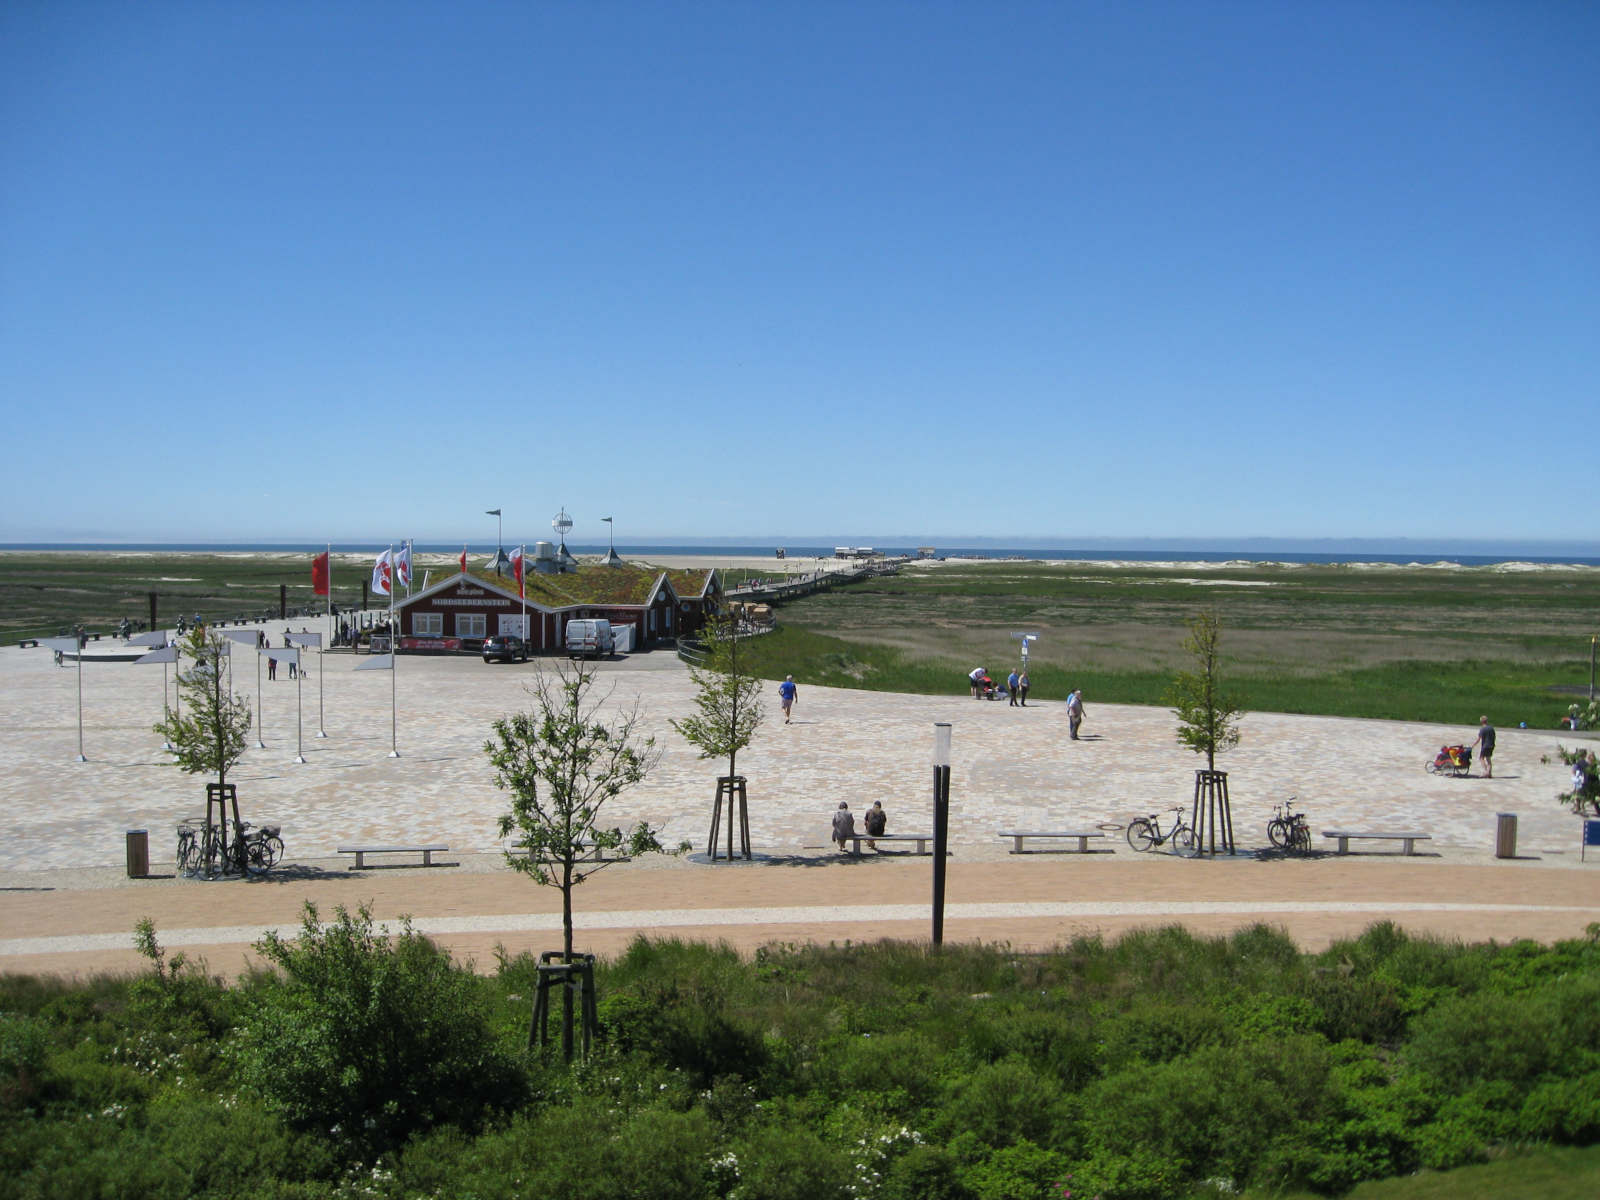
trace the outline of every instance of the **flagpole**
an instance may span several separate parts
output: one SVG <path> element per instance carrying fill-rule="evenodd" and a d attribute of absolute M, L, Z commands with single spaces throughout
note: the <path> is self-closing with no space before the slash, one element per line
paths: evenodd
<path fill-rule="evenodd" d="M 83 730 L 82 687 L 82 670 L 84 653 L 86 649 L 85 639 L 79 638 L 79 645 L 77 658 L 78 716 L 78 753 L 75 761 L 82 763 L 88 762 L 84 753 Z"/>
<path fill-rule="evenodd" d="M 296 667 L 297 717 L 297 754 L 294 761 L 299 764 L 305 764 L 306 760 L 303 753 L 303 727 L 301 713 L 301 677 L 304 673 L 299 669 L 300 655 L 300 649 L 297 645 L 294 663 Z"/>
<path fill-rule="evenodd" d="M 318 645 L 319 689 L 319 723 L 316 737 L 323 740 L 328 736 L 324 729 L 323 686 L 323 667 L 322 658 L 324 645 L 332 639 L 334 628 L 331 607 L 332 586 L 331 581 L 331 543 L 328 543 L 326 552 L 327 566 L 327 601 L 326 616 L 327 628 L 323 641 Z"/>
<path fill-rule="evenodd" d="M 262 704 L 262 688 L 261 665 L 262 657 L 259 639 L 264 637 L 264 630 L 258 634 L 257 658 L 258 672 L 258 693 L 257 736 L 256 748 L 265 750 L 266 746 L 262 738 L 263 711 Z M 271 639 L 267 639 L 269 648 Z"/>
<path fill-rule="evenodd" d="M 526 546 L 524 542 L 519 549 L 518 579 L 522 610 L 521 617 L 521 631 L 526 650 L 527 644 L 531 640 L 527 619 L 525 585 L 526 563 Z"/>
<path fill-rule="evenodd" d="M 394 615 L 394 601 L 395 581 L 393 567 L 393 544 L 390 548 L 389 626 L 390 643 L 391 697 L 391 722 L 392 748 L 388 757 L 396 759 L 400 757 L 397 746 L 397 691 L 398 631 Z"/>

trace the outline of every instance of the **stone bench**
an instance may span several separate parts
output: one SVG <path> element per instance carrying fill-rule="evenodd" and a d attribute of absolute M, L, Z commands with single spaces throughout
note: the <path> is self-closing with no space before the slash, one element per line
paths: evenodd
<path fill-rule="evenodd" d="M 365 869 L 365 856 L 373 855 L 422 854 L 422 867 L 430 867 L 435 865 L 432 860 L 433 854 L 448 852 L 449 846 L 440 844 L 428 845 L 384 845 L 362 846 L 342 846 L 338 848 L 338 854 L 350 854 L 355 856 L 355 860 L 350 869 L 355 870 Z M 442 863 L 437 865 L 455 865 Z"/>
<path fill-rule="evenodd" d="M 917 855 L 932 854 L 927 845 L 933 840 L 933 834 L 881 834 L 874 836 L 859 832 L 848 836 L 846 840 L 853 842 L 852 853 L 860 855 L 862 841 L 887 842 L 915 842 Z"/>
<path fill-rule="evenodd" d="M 1077 853 L 1091 853 L 1088 842 L 1090 838 L 1104 838 L 1108 835 L 1102 831 L 998 831 L 997 837 L 1012 839 L 1014 843 L 1013 854 L 1036 853 L 1043 851 L 1025 849 L 1024 844 L 1027 839 L 1043 839 L 1064 840 L 1077 839 Z M 1074 852 L 1069 849 L 1060 852 Z"/>
<path fill-rule="evenodd" d="M 1420 841 L 1431 840 L 1431 835 L 1419 832 L 1363 832 L 1323 830 L 1322 837 L 1337 839 L 1337 854 L 1349 854 L 1349 841 L 1353 839 L 1378 840 L 1393 840 L 1402 842 L 1402 854 L 1409 856 L 1415 855 L 1415 842 Z"/>

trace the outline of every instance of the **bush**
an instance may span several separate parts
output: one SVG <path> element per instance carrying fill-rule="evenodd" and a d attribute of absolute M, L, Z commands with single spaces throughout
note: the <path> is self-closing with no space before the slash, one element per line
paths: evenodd
<path fill-rule="evenodd" d="M 285 943 L 270 933 L 256 948 L 284 972 L 284 978 L 258 982 L 238 1045 L 244 1077 L 296 1127 L 319 1130 L 364 1151 L 393 1147 L 413 1132 L 441 1122 L 473 1125 L 486 1109 L 510 1103 L 518 1096 L 519 1076 L 510 1059 L 493 1043 L 483 983 L 403 922 L 398 936 L 374 930 L 370 909 L 362 906 L 354 916 L 340 906 L 335 923 L 321 930 L 316 909 L 308 903 L 298 941 Z"/>

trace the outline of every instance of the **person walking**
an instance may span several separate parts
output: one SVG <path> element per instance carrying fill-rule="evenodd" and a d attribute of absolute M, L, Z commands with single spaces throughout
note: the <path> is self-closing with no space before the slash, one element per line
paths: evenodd
<path fill-rule="evenodd" d="M 886 813 L 882 806 L 881 801 L 874 801 L 873 806 L 864 814 L 864 823 L 865 831 L 869 835 L 867 843 L 869 848 L 876 850 L 875 838 L 884 834 L 886 827 Z"/>
<path fill-rule="evenodd" d="M 1019 706 L 1026 706 L 1028 693 L 1030 688 L 1030 682 L 1026 670 L 1019 672 L 1017 686 L 1020 696 Z"/>
<path fill-rule="evenodd" d="M 1006 683 L 1009 700 L 1009 706 L 1018 706 L 1020 681 L 1018 672 L 1014 669 L 1008 675 Z"/>
<path fill-rule="evenodd" d="M 1079 740 L 1079 732 L 1085 713 L 1082 700 L 1081 689 L 1074 689 L 1069 695 L 1067 703 L 1069 720 L 1069 731 L 1071 740 Z"/>
<path fill-rule="evenodd" d="M 785 723 L 791 723 L 792 708 L 797 698 L 797 688 L 790 674 L 779 686 L 780 701 Z"/>
<path fill-rule="evenodd" d="M 1492 778 L 1492 761 L 1496 740 L 1496 731 L 1485 714 L 1480 717 L 1480 724 L 1477 736 L 1472 744 L 1477 750 L 1483 766 L 1483 778 Z"/>
<path fill-rule="evenodd" d="M 853 814 L 849 812 L 847 802 L 841 801 L 832 819 L 832 832 L 833 838 L 840 852 L 845 852 L 847 839 L 851 838 L 855 833 Z"/>

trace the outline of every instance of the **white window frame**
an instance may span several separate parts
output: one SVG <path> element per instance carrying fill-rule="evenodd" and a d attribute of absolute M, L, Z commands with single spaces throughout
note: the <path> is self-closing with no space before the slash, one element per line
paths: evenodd
<path fill-rule="evenodd" d="M 438 612 L 418 612 L 413 615 L 413 636 L 435 638 L 443 638 L 443 614 Z"/>
<path fill-rule="evenodd" d="M 476 638 L 481 639 L 487 635 L 487 618 L 485 613 L 456 613 L 455 618 L 455 636 L 462 638 Z"/>

